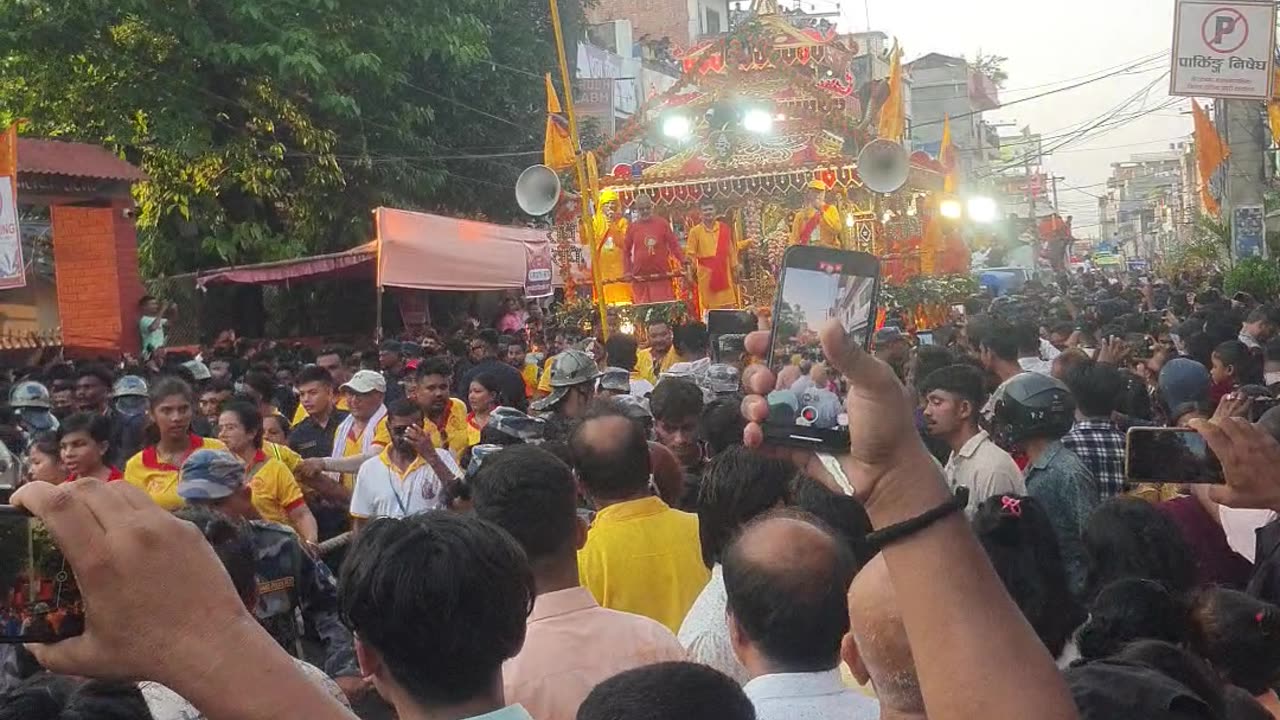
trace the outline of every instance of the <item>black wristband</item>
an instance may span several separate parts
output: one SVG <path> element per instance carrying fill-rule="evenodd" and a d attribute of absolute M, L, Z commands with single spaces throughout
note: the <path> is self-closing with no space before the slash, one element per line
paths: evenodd
<path fill-rule="evenodd" d="M 962 486 L 956 489 L 952 499 L 918 516 L 872 532 L 867 535 L 867 540 L 875 549 L 879 550 L 926 529 L 942 519 L 967 507 L 969 496 L 969 489 Z"/>

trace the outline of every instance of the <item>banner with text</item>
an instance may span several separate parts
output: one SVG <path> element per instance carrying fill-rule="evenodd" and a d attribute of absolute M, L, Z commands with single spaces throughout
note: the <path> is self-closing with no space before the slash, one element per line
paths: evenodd
<path fill-rule="evenodd" d="M 26 287 L 25 266 L 23 255 L 16 197 L 16 184 L 14 176 L 0 175 L 0 289 L 10 289 Z"/>
<path fill-rule="evenodd" d="M 1180 0 L 1176 8 L 1170 95 L 1215 98 L 1268 100 L 1271 96 L 1274 59 L 1276 9 L 1271 2 Z"/>
<path fill-rule="evenodd" d="M 553 295 L 553 279 L 552 260 L 549 243 L 536 244 L 524 242 L 526 257 L 526 277 L 524 285 L 524 298 L 529 299 L 547 297 Z"/>

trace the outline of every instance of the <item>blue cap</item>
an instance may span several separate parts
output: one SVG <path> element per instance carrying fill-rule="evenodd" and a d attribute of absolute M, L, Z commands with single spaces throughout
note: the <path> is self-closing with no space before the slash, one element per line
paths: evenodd
<path fill-rule="evenodd" d="M 1200 363 L 1187 358 L 1176 358 L 1166 363 L 1161 370 L 1159 378 L 1159 387 L 1163 398 L 1168 408 L 1177 408 L 1183 404 L 1208 401 L 1211 381 L 1208 370 Z"/>
<path fill-rule="evenodd" d="M 185 501 L 204 501 L 221 499 L 229 496 L 246 484 L 246 468 L 243 462 L 229 451 L 202 449 L 191 454 L 181 466 L 176 493 Z"/>

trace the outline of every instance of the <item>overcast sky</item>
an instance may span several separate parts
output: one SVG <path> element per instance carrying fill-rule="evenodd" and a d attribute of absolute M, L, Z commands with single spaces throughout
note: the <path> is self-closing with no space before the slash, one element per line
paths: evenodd
<path fill-rule="evenodd" d="M 1163 59 L 1150 71 L 1119 76 L 984 114 L 989 122 L 1015 122 L 1047 136 L 1060 135 L 1108 112 L 1166 72 L 1173 29 L 1174 0 L 1070 0 L 1050 3 L 1021 0 L 839 0 L 842 31 L 865 31 L 869 14 L 871 28 L 900 38 L 908 61 L 932 51 L 972 58 L 979 52 L 1009 57 L 1004 67 L 1010 76 L 1001 95 L 1002 102 L 1041 93 L 1160 52 Z M 1169 143 L 1185 140 L 1191 131 L 1191 116 L 1178 114 L 1191 105 L 1181 98 L 1177 104 L 1064 147 L 1047 161 L 1048 168 L 1067 179 L 1058 184 L 1064 214 L 1074 214 L 1079 237 L 1096 235 L 1097 200 L 1084 192 L 1099 194 L 1113 162 L 1129 159 L 1129 154 L 1166 149 Z M 1149 109 L 1170 100 L 1166 78 L 1157 81 L 1143 104 L 1130 105 L 1130 110 Z M 835 0 L 801 0 L 804 9 L 834 10 Z M 1002 134 L 1013 133 L 1013 127 L 1000 130 Z M 1082 192 L 1065 186 L 1084 187 Z"/>

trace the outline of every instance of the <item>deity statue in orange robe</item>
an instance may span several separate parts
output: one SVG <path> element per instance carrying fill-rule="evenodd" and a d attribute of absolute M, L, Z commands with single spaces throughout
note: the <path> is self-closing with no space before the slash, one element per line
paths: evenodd
<path fill-rule="evenodd" d="M 604 300 L 607 305 L 628 304 L 633 301 L 631 285 L 623 280 L 625 269 L 623 258 L 623 247 L 628 228 L 628 222 L 619 210 L 617 194 L 613 190 L 607 189 L 600 193 L 599 203 L 601 208 L 594 217 L 594 236 L 598 249 L 598 256 L 592 258 L 593 263 L 598 262 L 597 273 L 602 284 Z"/>
<path fill-rule="evenodd" d="M 685 254 L 694 266 L 702 311 L 713 309 L 731 309 L 741 307 L 738 292 L 739 244 L 733 239 L 733 231 L 728 222 L 717 219 L 715 205 L 705 201 L 700 208 L 703 222 L 691 228 L 688 233 Z"/>

